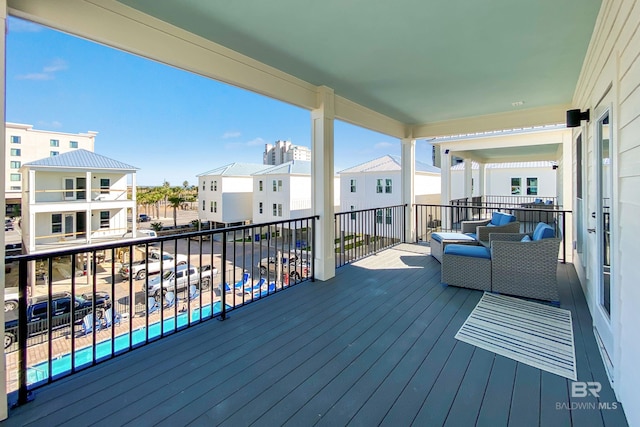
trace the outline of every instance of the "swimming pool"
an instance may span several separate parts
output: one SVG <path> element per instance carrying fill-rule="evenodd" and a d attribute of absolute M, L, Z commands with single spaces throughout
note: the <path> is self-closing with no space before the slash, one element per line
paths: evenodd
<path fill-rule="evenodd" d="M 188 313 L 184 312 L 175 317 L 165 319 L 148 325 L 131 332 L 131 345 L 135 346 L 144 343 L 146 339 L 153 339 L 159 337 L 162 332 L 167 333 L 187 325 Z M 48 380 L 48 362 L 43 362 L 27 368 L 27 385 L 33 386 Z M 51 362 L 52 378 L 71 372 L 71 352 L 55 358 Z M 89 365 L 93 362 L 93 346 L 88 346 L 75 351 L 75 367 L 79 368 Z M 112 340 L 107 340 L 95 344 L 95 360 L 108 359 L 112 353 Z M 129 349 L 129 332 L 115 337 L 113 353 L 117 353 Z M 202 307 L 202 316 L 198 307 L 191 312 L 191 324 L 211 316 L 211 304 Z M 221 312 L 221 304 L 219 300 L 213 306 L 213 317 Z M 232 306 L 226 305 L 228 311 Z"/>

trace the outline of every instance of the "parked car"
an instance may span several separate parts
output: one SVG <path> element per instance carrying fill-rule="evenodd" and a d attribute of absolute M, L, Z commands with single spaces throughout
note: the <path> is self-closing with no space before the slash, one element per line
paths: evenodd
<path fill-rule="evenodd" d="M 8 288 L 5 288 L 4 293 L 4 301 L 5 299 L 4 307 L 4 311 L 7 312 L 14 310 L 18 308 L 19 290 L 17 287 L 12 287 Z"/>
<path fill-rule="evenodd" d="M 123 279 L 127 279 L 131 276 L 135 277 L 138 280 L 144 279 L 149 273 L 149 275 L 161 272 L 163 270 L 173 269 L 177 265 L 187 264 L 188 260 L 187 256 L 178 253 L 175 257 L 167 252 L 151 251 L 146 259 L 135 261 L 131 264 L 131 272 L 129 263 L 124 263 L 120 271 L 120 273 Z"/>
<path fill-rule="evenodd" d="M 147 222 L 151 221 L 151 218 L 146 214 L 139 214 L 138 221 L 139 222 Z"/>
<path fill-rule="evenodd" d="M 218 274 L 217 268 L 206 265 L 200 268 L 190 265 L 180 265 L 175 269 L 167 270 L 161 275 L 155 277 L 149 280 L 147 291 L 148 295 L 153 295 L 158 301 L 168 291 L 180 291 L 184 289 L 188 289 L 190 285 L 195 285 L 201 289 L 207 289 L 211 284 L 213 277 Z M 142 290 L 145 291 L 145 286 L 143 283 Z"/>
<path fill-rule="evenodd" d="M 52 295 L 51 315 L 52 319 L 51 330 L 69 327 L 72 303 L 74 307 L 74 324 L 80 324 L 84 316 L 92 312 L 94 304 L 92 295 L 87 294 L 72 296 L 67 293 L 58 293 Z M 27 325 L 28 337 L 46 333 L 49 329 L 48 321 L 49 311 L 48 295 L 32 297 L 27 307 Z M 5 328 L 4 349 L 8 348 L 17 340 L 19 319 L 17 309 L 5 313 Z M 95 301 L 96 317 L 101 318 L 105 310 L 111 307 L 111 303 L 109 295 L 103 292 L 97 292 Z"/>
<path fill-rule="evenodd" d="M 281 264 L 282 272 L 288 272 L 290 279 L 299 280 L 303 277 L 308 277 L 310 273 L 310 269 L 307 260 L 298 256 L 297 254 L 292 253 L 290 254 L 284 254 L 281 258 Z M 275 256 L 272 256 L 261 259 L 257 266 L 259 268 L 261 276 L 267 276 L 268 273 L 270 278 L 275 278 L 275 276 L 277 265 Z"/>

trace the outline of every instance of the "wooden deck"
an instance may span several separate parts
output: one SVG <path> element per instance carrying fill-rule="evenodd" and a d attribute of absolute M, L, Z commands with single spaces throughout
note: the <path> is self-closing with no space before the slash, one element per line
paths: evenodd
<path fill-rule="evenodd" d="M 478 291 L 440 286 L 440 265 L 421 246 L 404 244 L 339 269 L 335 278 L 326 282 L 304 283 L 232 312 L 225 322 L 211 320 L 38 390 L 34 401 L 11 411 L 6 425 L 193 425 L 327 425 L 370 425 L 467 426 L 536 425 L 619 426 L 627 425 L 620 403 L 614 411 L 615 398 L 607 379 L 592 331 L 592 322 L 572 264 L 559 266 L 562 307 L 572 310 L 579 381 L 599 381 L 603 387 L 599 398 L 571 398 L 571 381 L 455 340 L 454 335 L 483 295 Z"/>

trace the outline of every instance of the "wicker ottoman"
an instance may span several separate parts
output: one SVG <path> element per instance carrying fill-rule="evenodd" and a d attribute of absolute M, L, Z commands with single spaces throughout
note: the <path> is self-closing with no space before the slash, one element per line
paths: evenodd
<path fill-rule="evenodd" d="M 448 285 L 473 289 L 489 291 L 492 291 L 492 273 L 491 266 L 490 249 L 483 246 L 473 246 L 452 244 L 447 246 L 442 257 L 441 270 L 441 282 Z"/>
<path fill-rule="evenodd" d="M 446 246 L 446 245 L 454 243 L 456 244 L 477 245 L 478 241 L 468 235 L 460 233 L 451 233 L 439 232 L 431 234 L 430 246 L 431 254 L 438 262 L 442 263 L 442 255 Z"/>

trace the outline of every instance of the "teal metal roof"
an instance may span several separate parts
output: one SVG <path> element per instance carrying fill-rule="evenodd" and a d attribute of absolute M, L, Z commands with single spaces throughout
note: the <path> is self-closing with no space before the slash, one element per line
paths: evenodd
<path fill-rule="evenodd" d="M 46 168 L 83 169 L 92 170 L 101 169 L 106 170 L 135 171 L 139 168 L 84 149 L 78 149 L 72 151 L 60 154 L 56 156 L 48 157 L 23 164 L 23 167 L 34 168 Z"/>
<path fill-rule="evenodd" d="M 342 170 L 340 173 L 378 172 L 401 171 L 401 157 L 393 155 L 386 155 L 352 167 Z M 440 174 L 440 169 L 436 167 L 417 160 L 415 162 L 416 172 L 422 172 Z"/>
<path fill-rule="evenodd" d="M 239 163 L 235 162 L 230 164 L 224 165 L 206 172 L 196 175 L 197 177 L 214 175 L 219 176 L 250 176 L 254 174 L 272 167 L 268 165 L 247 163 Z"/>
<path fill-rule="evenodd" d="M 267 169 L 256 173 L 253 175 L 270 175 L 281 174 L 304 175 L 311 175 L 311 161 L 294 160 L 275 166 L 271 166 Z"/>

